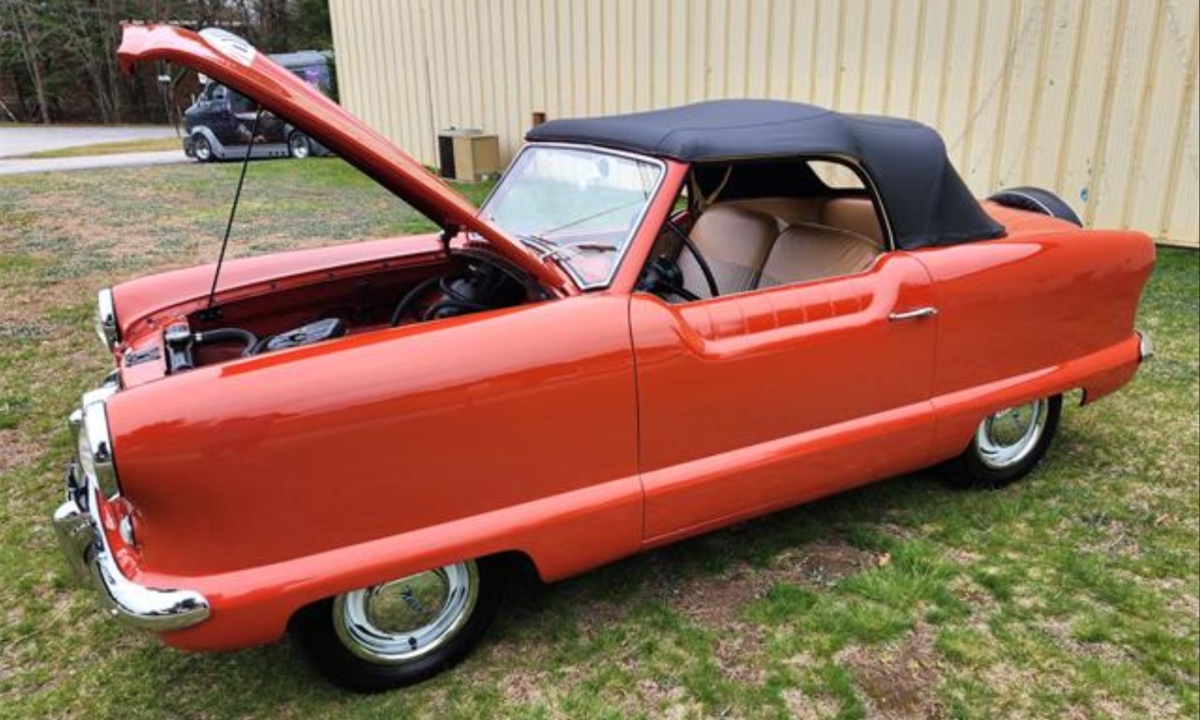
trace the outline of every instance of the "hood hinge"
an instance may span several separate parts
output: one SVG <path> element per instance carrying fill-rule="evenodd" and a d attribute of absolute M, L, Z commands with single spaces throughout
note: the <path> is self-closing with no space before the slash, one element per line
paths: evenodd
<path fill-rule="evenodd" d="M 444 251 L 449 252 L 451 241 L 457 236 L 461 229 L 460 225 L 454 224 L 450 224 L 443 227 L 442 233 L 440 235 L 440 239 L 443 245 Z"/>

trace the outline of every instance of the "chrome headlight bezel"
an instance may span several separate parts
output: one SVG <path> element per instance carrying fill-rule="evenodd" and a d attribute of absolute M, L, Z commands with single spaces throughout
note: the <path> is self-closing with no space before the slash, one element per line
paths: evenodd
<path fill-rule="evenodd" d="M 114 297 L 111 288 L 104 288 L 98 292 L 95 325 L 97 334 L 108 349 L 113 349 L 121 341 L 120 330 L 116 314 Z"/>
<path fill-rule="evenodd" d="M 94 482 L 106 499 L 112 500 L 121 494 L 115 467 L 115 460 L 104 401 L 116 391 L 116 386 L 106 385 L 83 395 L 82 409 L 72 414 L 71 423 L 77 434 L 77 456 L 80 469 L 88 479 Z"/>

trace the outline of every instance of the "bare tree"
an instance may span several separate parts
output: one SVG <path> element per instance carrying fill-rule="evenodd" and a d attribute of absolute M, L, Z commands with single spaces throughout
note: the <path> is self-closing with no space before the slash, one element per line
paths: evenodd
<path fill-rule="evenodd" d="M 39 7 L 30 2 L 7 2 L 0 7 L 3 12 L 3 23 L 6 28 L 11 26 L 11 32 L 5 34 L 15 39 L 16 45 L 34 89 L 40 121 L 47 124 L 51 122 L 51 116 L 48 92 L 46 88 L 46 57 L 52 33 L 47 30 L 43 17 L 38 11 Z"/>
<path fill-rule="evenodd" d="M 191 28 L 213 26 L 228 27 L 269 53 L 306 47 L 331 48 L 327 0 L 0 0 L 0 73 L 13 100 L 10 105 L 19 117 L 49 122 L 54 118 L 90 118 L 106 123 L 159 118 L 159 103 L 151 101 L 149 69 L 130 79 L 122 76 L 116 56 L 123 21 L 172 22 Z"/>
<path fill-rule="evenodd" d="M 276 51 L 291 49 L 287 47 L 289 32 L 289 3 L 285 0 L 257 0 L 257 11 L 260 41 L 267 50 Z"/>
<path fill-rule="evenodd" d="M 120 11 L 125 9 L 125 3 L 118 3 L 113 0 L 103 0 L 99 2 L 67 2 L 59 11 L 64 39 L 63 47 L 77 58 L 76 66 L 82 71 L 90 86 L 92 101 L 101 121 L 105 123 L 119 122 L 122 118 L 122 82 L 116 57 L 116 48 L 119 32 Z"/>

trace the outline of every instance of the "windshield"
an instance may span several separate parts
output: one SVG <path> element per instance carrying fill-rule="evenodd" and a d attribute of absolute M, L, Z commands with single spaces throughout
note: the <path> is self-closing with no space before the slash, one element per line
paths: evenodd
<path fill-rule="evenodd" d="M 529 146 L 518 156 L 483 209 L 483 216 L 522 241 L 533 253 L 561 264 L 582 287 L 599 287 L 609 283 L 658 185 L 662 172 L 661 167 L 653 162 L 591 149 L 542 146 Z"/>

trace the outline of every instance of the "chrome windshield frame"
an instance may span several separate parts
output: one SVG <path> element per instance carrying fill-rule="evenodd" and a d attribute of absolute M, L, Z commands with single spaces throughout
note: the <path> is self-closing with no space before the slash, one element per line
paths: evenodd
<path fill-rule="evenodd" d="M 641 230 L 651 206 L 660 193 L 667 174 L 667 164 L 661 159 L 646 155 L 587 144 L 555 142 L 532 142 L 523 146 L 508 165 L 509 170 L 515 165 L 521 156 L 532 149 L 555 148 L 592 152 L 598 154 L 619 157 L 645 163 L 657 168 L 658 176 L 636 219 L 624 240 L 607 276 L 602 280 L 586 281 L 568 261 L 558 262 L 559 267 L 563 268 L 574 284 L 582 291 L 602 290 L 610 287 L 623 264 L 636 237 Z M 487 209 L 508 176 L 507 170 L 479 207 L 479 216 L 487 220 Z M 550 257 L 538 258 L 544 262 L 554 260 Z"/>

